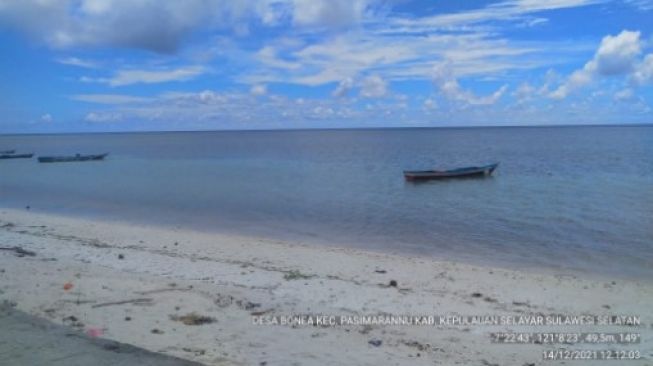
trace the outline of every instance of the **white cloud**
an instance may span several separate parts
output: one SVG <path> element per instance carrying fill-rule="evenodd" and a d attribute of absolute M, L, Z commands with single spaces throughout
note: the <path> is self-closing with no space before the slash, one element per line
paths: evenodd
<path fill-rule="evenodd" d="M 258 85 L 253 85 L 250 89 L 250 94 L 254 96 L 261 96 L 267 94 L 267 86 L 263 84 L 256 84 Z"/>
<path fill-rule="evenodd" d="M 151 100 L 151 98 L 140 97 L 128 95 L 114 94 L 80 94 L 69 97 L 73 100 L 99 104 L 116 105 L 122 104 L 141 103 L 147 102 Z"/>
<path fill-rule="evenodd" d="M 362 80 L 361 85 L 360 96 L 367 98 L 377 98 L 385 96 L 387 92 L 387 85 L 384 79 L 377 75 L 370 75 Z"/>
<path fill-rule="evenodd" d="M 564 99 L 573 91 L 591 83 L 594 75 L 592 71 L 587 68 L 582 68 L 584 69 L 574 71 L 566 81 L 556 89 L 554 91 L 550 92 L 549 97 L 555 99 Z"/>
<path fill-rule="evenodd" d="M 622 75 L 630 72 L 633 68 L 636 58 L 641 52 L 640 31 L 629 31 L 625 30 L 616 36 L 609 36 L 604 37 L 599 48 L 589 66 L 590 70 L 595 68 L 595 71 L 603 75 Z"/>
<path fill-rule="evenodd" d="M 589 84 L 597 77 L 604 76 L 624 75 L 630 73 L 633 69 L 641 50 L 640 32 L 625 30 L 615 36 L 608 35 L 604 37 L 592 60 L 588 61 L 583 68 L 573 72 L 567 80 L 549 95 L 552 99 L 562 99 L 568 96 L 573 91 Z"/>
<path fill-rule="evenodd" d="M 635 97 L 634 91 L 630 88 L 626 88 L 615 93 L 614 98 L 617 101 L 632 101 Z"/>
<path fill-rule="evenodd" d="M 353 87 L 354 82 L 352 78 L 349 77 L 344 79 L 339 82 L 337 88 L 332 92 L 332 96 L 340 98 L 346 96 Z"/>
<path fill-rule="evenodd" d="M 274 47 L 270 45 L 265 46 L 257 52 L 257 57 L 259 61 L 269 66 L 276 68 L 289 70 L 298 69 L 302 66 L 300 63 L 296 62 L 287 61 L 279 58 L 277 54 L 278 50 Z"/>
<path fill-rule="evenodd" d="M 272 27 L 293 25 L 308 28 L 294 33 L 294 38 L 286 37 L 267 43 L 254 53 L 242 49 L 216 50 L 213 55 L 233 57 L 235 62 L 252 62 L 256 66 L 234 77 L 241 83 L 256 84 L 287 82 L 311 86 L 338 83 L 344 79 L 373 73 L 388 81 L 430 78 L 433 66 L 444 59 L 452 60 L 457 77 L 499 75 L 511 70 L 530 69 L 561 61 L 551 51 L 578 52 L 557 44 L 509 41 L 490 28 L 466 28 L 460 32 L 451 31 L 450 25 L 466 27 L 477 23 L 500 19 L 519 25 L 526 23 L 533 25 L 545 22 L 546 18 L 532 15 L 541 11 L 594 4 L 594 0 L 506 1 L 480 9 L 417 18 L 403 14 L 390 17 L 378 9 L 386 9 L 395 3 L 381 0 L 188 0 L 184 1 L 164 0 L 62 0 L 58 1 L 26 0 L 22 2 L 12 2 L 0 11 L 0 22 L 31 33 L 57 47 L 78 46 L 109 46 L 139 48 L 159 52 L 174 52 L 183 40 L 196 29 L 246 29 L 250 23 Z M 132 70 L 120 71 L 112 78 L 79 78 L 83 82 L 99 82 L 115 86 L 189 79 L 201 73 L 196 69 L 182 68 L 168 71 Z M 325 37 L 312 37 L 315 26 L 319 32 L 325 27 L 337 28 L 354 24 L 365 25 L 356 31 L 332 33 Z M 41 19 L 43 13 L 49 14 L 46 20 Z"/>
<path fill-rule="evenodd" d="M 363 0 L 245 0 L 238 1 L 226 0 L 129 0 L 25 0 L 15 1 L 3 0 L 0 4 L 0 23 L 25 32 L 55 47 L 92 46 L 107 46 L 143 49 L 161 53 L 175 53 L 184 39 L 198 29 L 230 29 L 240 36 L 249 34 L 249 22 L 259 22 L 267 26 L 279 26 L 285 20 L 299 26 L 339 27 L 356 23 L 361 20 L 370 2 Z"/>
<path fill-rule="evenodd" d="M 445 29 L 449 30 L 456 29 L 465 29 L 464 27 L 481 23 L 493 21 L 504 21 L 508 20 L 519 21 L 529 14 L 551 10 L 587 6 L 603 2 L 606 0 L 550 0 L 546 1 L 536 0 L 510 0 L 491 4 L 484 8 L 457 13 L 441 14 L 425 17 L 413 19 L 409 18 L 395 18 L 390 20 L 389 25 L 397 30 L 405 32 L 430 32 Z"/>
<path fill-rule="evenodd" d="M 330 107 L 326 107 L 319 105 L 311 109 L 311 113 L 306 116 L 309 118 L 325 118 L 330 117 L 335 113 L 333 109 Z"/>
<path fill-rule="evenodd" d="M 62 58 L 56 59 L 56 63 L 57 62 L 61 64 L 80 67 L 85 68 L 92 68 L 90 69 L 96 68 L 100 65 L 93 61 L 80 59 L 76 57 L 68 57 L 66 58 Z"/>
<path fill-rule="evenodd" d="M 653 0 L 625 0 L 625 2 L 637 8 L 642 11 L 649 11 L 653 10 Z"/>
<path fill-rule="evenodd" d="M 423 108 L 427 110 L 430 110 L 437 109 L 438 106 L 436 101 L 432 98 L 428 98 L 424 100 L 423 104 Z"/>
<path fill-rule="evenodd" d="M 42 122 L 49 123 L 53 121 L 53 118 L 51 114 L 48 113 L 41 115 L 40 119 Z"/>
<path fill-rule="evenodd" d="M 205 67 L 199 66 L 189 66 L 174 69 L 158 70 L 141 70 L 133 69 L 119 70 L 110 78 L 101 78 L 95 79 L 83 77 L 79 80 L 83 82 L 96 82 L 105 83 L 114 87 L 142 83 L 148 84 L 178 81 L 184 81 L 192 79 L 208 71 Z"/>
<path fill-rule="evenodd" d="M 512 94 L 519 104 L 524 103 L 530 100 L 532 100 L 537 91 L 535 87 L 524 81 Z"/>
<path fill-rule="evenodd" d="M 632 75 L 632 80 L 636 85 L 640 85 L 653 84 L 653 53 L 646 56 L 641 63 L 637 64 L 635 71 Z"/>
<path fill-rule="evenodd" d="M 120 0 L 64 0 L 54 1 L 32 0 L 7 1 L 0 12 L 0 21 L 31 34 L 36 37 L 44 40 L 53 47 L 66 47 L 82 45 L 139 48 L 160 52 L 169 53 L 176 50 L 181 40 L 197 25 L 205 22 L 210 15 L 215 13 L 212 2 L 197 0 L 173 1 L 164 1 L 160 2 L 145 0 L 124 1 Z"/>
<path fill-rule="evenodd" d="M 507 90 L 507 85 L 502 86 L 490 95 L 480 97 L 475 95 L 474 93 L 461 87 L 452 70 L 450 63 L 443 63 L 433 67 L 433 80 L 439 91 L 444 97 L 451 101 L 472 105 L 491 105 L 496 103 L 503 95 Z"/>
<path fill-rule="evenodd" d="M 108 110 L 89 111 L 83 119 L 88 122 L 109 124 L 114 123 L 121 123 L 124 128 L 131 126 L 147 126 L 148 122 L 161 127 L 183 129 L 224 128 L 246 129 L 250 128 L 301 127 L 328 127 L 336 124 L 341 127 L 355 125 L 363 126 L 386 116 L 400 116 L 405 107 L 405 103 L 401 97 L 396 98 L 397 102 L 390 99 L 379 102 L 370 101 L 370 108 L 364 108 L 354 99 L 326 99 L 304 98 L 295 99 L 269 93 L 267 98 L 254 98 L 247 92 L 223 92 L 211 90 L 205 90 L 198 92 L 169 92 L 150 98 L 147 102 L 120 104 Z"/>
<path fill-rule="evenodd" d="M 121 121 L 123 120 L 123 115 L 120 113 L 114 112 L 108 111 L 110 112 L 91 112 L 87 114 L 84 118 L 85 121 L 93 123 L 109 123 Z"/>
<path fill-rule="evenodd" d="M 366 9 L 370 5 L 370 1 L 366 0 L 293 0 L 293 22 L 298 25 L 305 26 L 316 26 L 339 27 L 355 24 L 361 21 Z"/>
<path fill-rule="evenodd" d="M 551 56 L 554 48 L 565 51 L 564 45 L 551 44 L 543 48 L 537 48 L 531 43 L 522 45 L 517 43 L 495 38 L 488 34 L 448 34 L 421 36 L 407 36 L 371 34 L 356 32 L 342 34 L 305 45 L 301 41 L 289 42 L 285 38 L 283 43 L 268 45 L 258 52 L 255 59 L 258 63 L 256 70 L 241 77 L 240 82 L 251 83 L 291 82 L 296 84 L 312 86 L 343 82 L 344 79 L 372 73 L 379 75 L 388 82 L 399 80 L 429 79 L 434 65 L 445 59 L 450 59 L 457 76 L 477 76 L 500 75 L 511 70 L 530 69 L 561 62 L 559 58 L 555 59 Z M 571 52 L 577 52 L 580 47 L 576 46 Z"/>

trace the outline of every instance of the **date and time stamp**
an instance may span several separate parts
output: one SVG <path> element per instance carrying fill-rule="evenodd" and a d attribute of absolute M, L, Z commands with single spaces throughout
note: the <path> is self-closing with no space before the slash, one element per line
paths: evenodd
<path fill-rule="evenodd" d="M 615 360 L 622 361 L 643 359 L 640 351 L 636 349 L 574 349 L 562 348 L 562 345 L 568 346 L 583 345 L 589 346 L 604 345 L 621 346 L 636 345 L 640 344 L 642 338 L 640 333 L 632 332 L 615 333 L 599 332 L 584 333 L 578 332 L 538 332 L 534 333 L 528 332 L 496 332 L 490 334 L 491 342 L 497 344 L 536 344 L 556 346 L 561 347 L 543 350 L 541 354 L 542 360 L 548 361 L 579 360 Z"/>

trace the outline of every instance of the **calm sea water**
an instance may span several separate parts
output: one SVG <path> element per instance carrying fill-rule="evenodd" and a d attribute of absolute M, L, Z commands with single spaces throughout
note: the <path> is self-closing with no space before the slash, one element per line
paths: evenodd
<path fill-rule="evenodd" d="M 112 153 L 105 162 L 40 164 L 33 160 L 0 160 L 0 207 L 31 207 L 36 210 L 167 225 L 184 228 L 233 232 L 330 245 L 346 246 L 498 265 L 653 278 L 653 127 L 553 127 L 549 128 L 500 128 L 221 132 L 0 136 L 0 150 L 13 148 L 38 154 Z M 488 179 L 432 182 L 420 184 L 404 183 L 402 170 L 483 164 L 501 162 L 495 176 Z"/>

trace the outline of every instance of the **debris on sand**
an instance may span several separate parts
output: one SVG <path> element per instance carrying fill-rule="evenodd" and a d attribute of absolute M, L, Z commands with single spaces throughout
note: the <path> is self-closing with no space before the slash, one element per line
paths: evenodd
<path fill-rule="evenodd" d="M 492 363 L 484 359 L 482 359 L 481 362 L 483 366 L 500 366 L 500 365 L 496 363 Z"/>
<path fill-rule="evenodd" d="M 362 328 L 359 332 L 361 334 L 367 334 L 373 330 L 373 328 L 372 326 L 368 324 L 364 324 Z"/>
<path fill-rule="evenodd" d="M 423 344 L 417 341 L 403 341 L 402 343 L 407 346 L 415 348 L 420 351 L 424 351 L 430 349 L 430 344 Z"/>
<path fill-rule="evenodd" d="M 153 334 L 163 334 L 165 333 L 161 330 L 154 328 L 156 329 L 152 329 L 151 332 Z"/>
<path fill-rule="evenodd" d="M 101 337 L 103 334 L 103 329 L 99 328 L 90 328 L 85 331 L 86 335 L 92 338 L 94 338 Z"/>
<path fill-rule="evenodd" d="M 390 280 L 390 284 L 389 282 L 388 287 L 397 287 L 397 281 L 393 280 Z"/>
<path fill-rule="evenodd" d="M 124 259 L 124 255 L 122 254 L 118 254 L 118 259 L 123 260 Z"/>
<path fill-rule="evenodd" d="M 64 323 L 64 324 L 77 328 L 83 328 L 85 325 L 76 317 L 72 315 L 62 319 Z"/>
<path fill-rule="evenodd" d="M 269 309 L 265 310 L 252 312 L 250 312 L 250 315 L 255 316 L 260 316 L 264 315 L 273 311 L 273 309 Z"/>
<path fill-rule="evenodd" d="M 192 353 L 193 353 L 197 356 L 201 356 L 205 354 L 206 352 L 206 350 L 198 348 L 185 347 L 181 349 L 185 352 Z"/>
<path fill-rule="evenodd" d="M 315 276 L 313 275 L 308 275 L 304 274 L 299 271 L 295 270 L 290 270 L 292 271 L 288 271 L 284 276 L 284 280 L 288 280 L 309 279 Z"/>
<path fill-rule="evenodd" d="M 193 312 L 182 316 L 171 315 L 170 320 L 182 322 L 183 324 L 191 326 L 192 325 L 201 325 L 208 324 L 216 322 L 216 319 L 211 317 L 200 315 Z"/>
<path fill-rule="evenodd" d="M 376 271 L 375 269 L 375 273 L 383 274 L 387 273 L 387 271 L 382 269 L 377 269 Z"/>
<path fill-rule="evenodd" d="M 152 298 L 139 298 L 135 299 L 132 299 L 120 301 L 102 303 L 98 304 L 92 305 L 92 308 L 96 308 L 115 305 L 131 304 L 138 305 L 150 305 L 153 300 Z"/>
<path fill-rule="evenodd" d="M 29 256 L 36 256 L 36 253 L 32 251 L 26 250 L 21 247 L 17 246 L 13 247 L 0 247 L 0 250 L 14 251 L 16 255 L 16 256 L 20 257 Z"/>
<path fill-rule="evenodd" d="M 374 347 L 378 347 L 382 345 L 382 340 L 375 339 L 373 339 L 367 342 Z"/>
<path fill-rule="evenodd" d="M 74 286 L 71 282 L 68 282 L 64 284 L 63 287 L 64 290 L 67 291 L 71 290 Z"/>
<path fill-rule="evenodd" d="M 238 307 L 248 311 L 252 310 L 256 308 L 260 308 L 261 304 L 260 303 L 256 303 L 244 300 L 236 300 L 235 302 Z"/>
<path fill-rule="evenodd" d="M 483 294 L 478 292 L 475 292 L 471 294 L 471 297 L 476 298 L 484 297 L 483 296 Z"/>

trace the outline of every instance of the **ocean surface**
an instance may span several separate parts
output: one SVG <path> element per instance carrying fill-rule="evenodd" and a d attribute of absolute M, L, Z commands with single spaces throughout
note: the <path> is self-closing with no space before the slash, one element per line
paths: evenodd
<path fill-rule="evenodd" d="M 12 149 L 44 155 L 111 152 L 105 162 L 38 164 L 35 159 L 0 160 L 0 206 L 22 208 L 29 205 L 32 210 L 211 231 L 237 233 L 324 245 L 345 246 L 516 268 L 529 268 L 653 279 L 653 127 L 635 126 L 627 127 L 571 127 L 341 130 L 33 135 L 0 135 L 0 150 Z M 404 182 L 403 169 L 445 168 L 492 163 L 501 162 L 493 177 L 485 179 L 439 181 L 417 184 Z"/>

